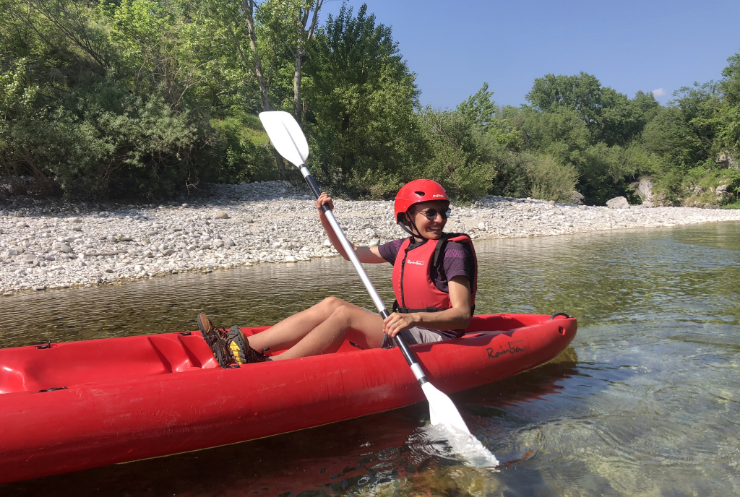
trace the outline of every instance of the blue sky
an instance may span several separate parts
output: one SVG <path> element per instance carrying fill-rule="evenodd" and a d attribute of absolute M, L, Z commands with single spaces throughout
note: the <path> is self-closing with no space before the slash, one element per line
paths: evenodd
<path fill-rule="evenodd" d="M 367 0 L 368 11 L 375 14 L 377 22 L 391 26 L 396 41 L 411 70 L 416 73 L 422 104 L 440 108 L 453 108 L 487 82 L 497 104 L 522 105 L 535 79 L 548 73 L 572 75 L 582 71 L 595 75 L 601 83 L 631 97 L 638 91 L 655 91 L 659 102 L 667 103 L 679 87 L 720 79 L 728 57 L 740 51 L 740 0 L 661 1 L 655 0 L 621 0 L 616 2 L 568 0 L 564 1 L 522 0 L 513 2 L 460 0 L 456 2 L 435 0 Z M 324 7 L 322 19 L 339 11 L 341 0 L 328 0 Z M 351 0 L 347 3 L 356 11 L 364 1 Z"/>

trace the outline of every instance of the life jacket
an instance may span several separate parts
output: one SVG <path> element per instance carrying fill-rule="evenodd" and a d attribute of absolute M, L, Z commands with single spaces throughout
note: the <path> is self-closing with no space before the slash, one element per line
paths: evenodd
<path fill-rule="evenodd" d="M 451 308 L 449 293 L 439 290 L 435 285 L 431 277 L 431 268 L 436 266 L 440 255 L 449 241 L 459 242 L 468 248 L 473 257 L 474 265 L 473 281 L 470 282 L 471 292 L 471 314 L 475 306 L 475 297 L 477 289 L 477 279 L 478 265 L 472 241 L 467 234 L 443 234 L 442 238 L 438 240 L 428 239 L 420 243 L 411 245 L 414 238 L 410 237 L 402 242 L 395 260 L 392 279 L 396 300 L 393 307 L 394 312 L 408 313 L 413 312 L 434 312 Z"/>

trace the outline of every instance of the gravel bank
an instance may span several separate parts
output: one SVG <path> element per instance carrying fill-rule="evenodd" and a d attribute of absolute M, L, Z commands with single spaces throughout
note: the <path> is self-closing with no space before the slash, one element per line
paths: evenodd
<path fill-rule="evenodd" d="M 320 226 L 312 198 L 303 189 L 279 182 L 234 185 L 211 185 L 197 196 L 182 202 L 157 205 L 93 204 L 68 204 L 58 201 L 38 201 L 22 198 L 0 207 L 0 294 L 8 297 L 20 292 L 115 283 L 187 271 L 209 271 L 265 263 L 290 263 L 337 255 Z M 648 228 L 740 220 L 740 210 L 715 210 L 692 208 L 644 208 L 616 209 L 556 204 L 538 200 L 487 197 L 470 206 L 454 208 L 446 230 L 467 232 L 474 238 L 506 238 L 559 235 L 632 228 Z M 357 244 L 379 244 L 405 235 L 392 221 L 393 201 L 337 201 L 335 205 L 337 218 L 350 239 Z"/>

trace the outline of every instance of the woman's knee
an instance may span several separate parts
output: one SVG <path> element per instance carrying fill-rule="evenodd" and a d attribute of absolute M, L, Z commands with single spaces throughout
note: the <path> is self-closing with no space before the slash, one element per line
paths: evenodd
<path fill-rule="evenodd" d="M 330 318 L 336 325 L 340 330 L 345 330 L 351 327 L 352 323 L 353 310 L 348 306 L 338 305 L 332 312 Z"/>
<path fill-rule="evenodd" d="M 346 306 L 348 303 L 342 299 L 331 296 L 333 297 L 328 297 L 322 300 L 318 305 L 323 309 L 332 311 L 340 307 Z"/>

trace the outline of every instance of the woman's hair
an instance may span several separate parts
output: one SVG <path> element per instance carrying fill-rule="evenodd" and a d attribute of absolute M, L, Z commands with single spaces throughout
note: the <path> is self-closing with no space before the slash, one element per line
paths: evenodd
<path fill-rule="evenodd" d="M 411 217 L 415 214 L 415 205 L 411 205 L 404 213 L 400 213 L 397 220 L 399 224 L 402 224 L 407 227 L 412 227 L 413 221 L 408 218 Z"/>

